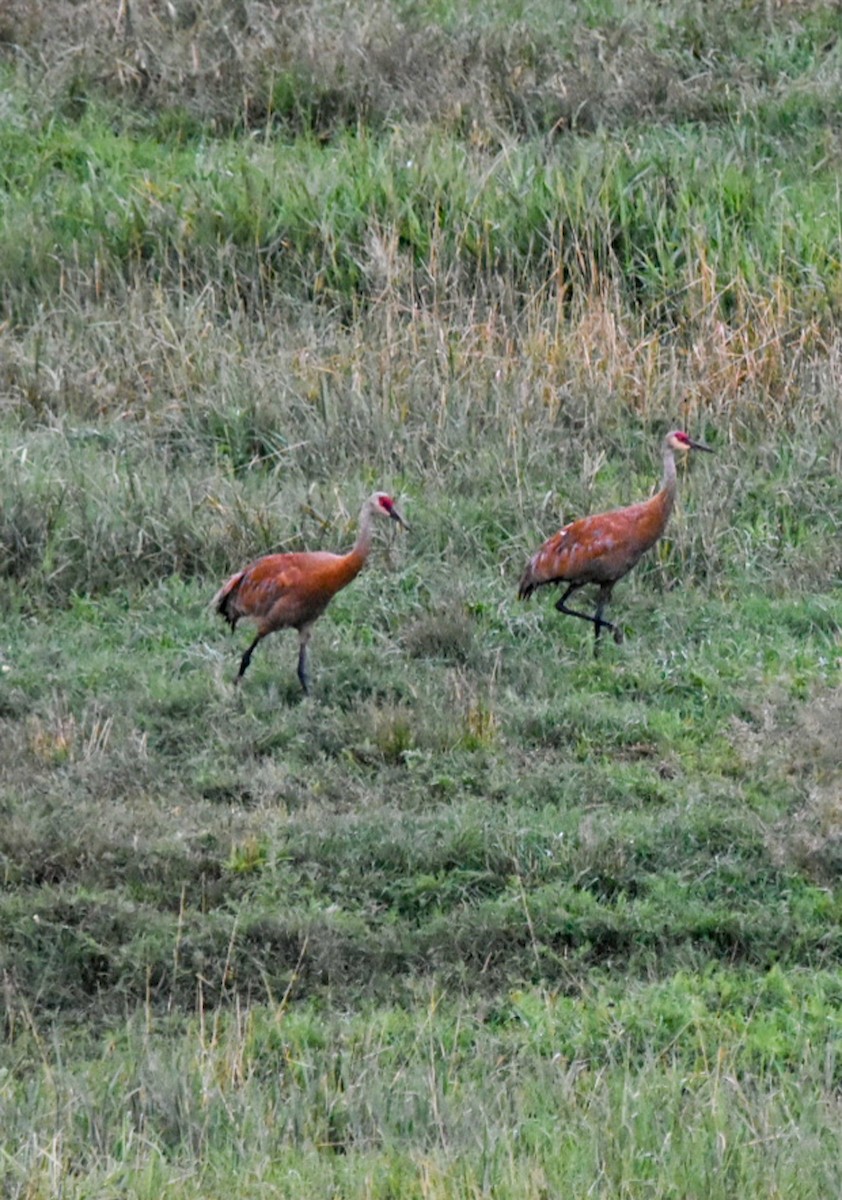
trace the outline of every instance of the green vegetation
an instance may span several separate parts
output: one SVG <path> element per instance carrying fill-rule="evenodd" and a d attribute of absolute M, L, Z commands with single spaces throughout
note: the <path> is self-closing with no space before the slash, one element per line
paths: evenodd
<path fill-rule="evenodd" d="M 826 1197 L 839 1194 L 842 1002 L 842 687 L 842 407 L 840 137 L 842 64 L 836 4 L 649 3 L 283 6 L 208 0 L 162 5 L 9 2 L 0 16 L 0 872 L 2 1195 L 12 1197 L 425 1197 Z M 658 476 L 660 436 L 679 424 L 717 449 L 680 473 L 678 507 L 663 543 L 616 590 L 612 613 L 628 636 L 593 659 L 590 629 L 557 615 L 547 592 L 522 605 L 514 597 L 525 556 L 566 518 L 646 496 Z M 369 566 L 315 628 L 312 700 L 301 700 L 291 634 L 264 642 L 240 690 L 230 686 L 248 633 L 231 636 L 207 604 L 228 572 L 266 550 L 350 545 L 360 501 L 376 486 L 398 495 L 413 533 L 379 537 Z"/>

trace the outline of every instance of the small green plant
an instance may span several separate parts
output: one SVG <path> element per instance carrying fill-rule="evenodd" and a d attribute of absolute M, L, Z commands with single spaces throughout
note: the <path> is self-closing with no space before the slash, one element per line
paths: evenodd
<path fill-rule="evenodd" d="M 258 872 L 266 865 L 269 852 L 269 846 L 267 842 L 254 835 L 250 835 L 242 841 L 232 846 L 227 866 L 229 870 L 243 874 Z"/>

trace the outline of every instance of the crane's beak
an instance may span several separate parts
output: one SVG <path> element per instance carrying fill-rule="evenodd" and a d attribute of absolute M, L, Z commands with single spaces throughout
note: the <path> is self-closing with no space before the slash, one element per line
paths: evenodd
<path fill-rule="evenodd" d="M 712 448 L 706 445 L 688 438 L 689 447 L 695 450 L 700 450 L 706 452 L 712 453 L 714 452 Z"/>
<path fill-rule="evenodd" d="M 410 532 L 410 527 L 396 507 L 393 505 L 389 513 L 390 518 L 398 523 L 408 532 Z"/>

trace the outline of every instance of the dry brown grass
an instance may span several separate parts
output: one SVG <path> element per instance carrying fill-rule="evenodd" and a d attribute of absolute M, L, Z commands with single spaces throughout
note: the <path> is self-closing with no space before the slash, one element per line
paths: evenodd
<path fill-rule="evenodd" d="M 767 841 L 777 862 L 786 867 L 795 869 L 822 884 L 835 885 L 842 864 L 842 745 L 838 736 L 842 723 L 842 687 L 822 687 L 805 702 L 797 704 L 779 689 L 775 690 L 756 714 L 752 724 L 739 720 L 733 721 L 739 754 L 753 769 L 764 768 L 768 786 L 776 790 L 785 785 L 795 800 L 788 816 L 767 830 Z"/>
<path fill-rule="evenodd" d="M 655 38 L 652 24 L 630 11 L 628 17 L 593 28 L 561 18 L 550 9 L 533 13 L 533 23 L 511 21 L 503 11 L 480 24 L 455 9 L 440 25 L 387 3 L 343 5 L 324 0 L 306 6 L 250 0 L 56 0 L 7 0 L 0 18 L 0 47 L 43 74 L 46 95 L 78 106 L 93 89 L 133 99 L 142 109 L 164 111 L 173 105 L 221 128 L 261 126 L 273 118 L 327 135 L 341 126 L 387 119 L 433 121 L 465 132 L 475 145 L 495 146 L 501 137 L 584 131 L 654 119 L 697 121 L 726 115 L 758 86 L 758 68 L 735 64 L 734 19 L 722 31 L 694 26 L 694 18 L 679 7 L 667 16 L 669 33 Z M 699 39 L 709 42 L 707 55 L 699 54 Z M 709 41 L 719 34 L 721 53 Z"/>

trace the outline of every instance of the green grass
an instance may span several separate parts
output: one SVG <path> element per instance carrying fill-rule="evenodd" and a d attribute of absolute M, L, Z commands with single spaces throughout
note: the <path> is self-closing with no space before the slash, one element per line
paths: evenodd
<path fill-rule="evenodd" d="M 473 149 L 456 135 L 398 130 L 340 133 L 326 146 L 308 137 L 291 143 L 211 139 L 183 144 L 108 128 L 106 113 L 95 108 L 81 120 L 8 127 L 0 146 L 8 164 L 2 181 L 8 233 L 0 246 L 4 268 L 4 303 L 16 317 L 28 319 L 46 291 L 67 287 L 122 292 L 127 282 L 149 277 L 167 288 L 216 276 L 231 306 L 247 295 L 250 307 L 267 305 L 275 292 L 341 306 L 350 314 L 367 307 L 388 288 L 407 298 L 430 283 L 462 300 L 490 268 L 518 292 L 529 291 L 536 277 L 558 278 L 570 292 L 601 277 L 627 293 L 646 316 L 694 322 L 699 318 L 699 268 L 704 265 L 717 307 L 731 319 L 742 317 L 751 292 L 785 288 L 809 314 L 835 312 L 839 297 L 840 206 L 835 181 L 820 169 L 826 153 L 820 141 L 767 135 L 744 127 L 647 129 L 562 143 L 550 156 L 535 142 Z"/>
<path fill-rule="evenodd" d="M 839 1190 L 840 846 L 842 343 L 839 339 L 838 56 L 835 6 L 646 5 L 316 5 L 292 13 L 204 1 L 158 9 L 12 3 L 0 18 L 0 604 L 0 1013 L 0 1179 L 8 1197 L 424 1197 L 828 1197 Z M 517 580 L 529 553 L 564 521 L 651 494 L 663 432 L 681 425 L 716 449 L 679 473 L 679 502 L 664 540 L 616 589 L 611 610 L 627 637 L 593 657 L 591 629 L 556 612 L 550 592 L 517 602 Z M 300 696 L 292 633 L 263 642 L 241 687 L 231 684 L 249 633 L 231 634 L 207 604 L 229 572 L 267 550 L 349 547 L 361 501 L 376 487 L 399 496 L 412 533 L 378 537 L 368 568 L 331 606 L 312 638 L 313 697 Z"/>
<path fill-rule="evenodd" d="M 5 859 L 9 967 L 28 992 L 40 977 L 39 1004 L 89 1003 L 106 1014 L 144 1000 L 152 977 L 166 1006 L 177 993 L 189 1007 L 198 969 L 215 995 L 222 983 L 210 965 L 236 956 L 239 987 L 262 994 L 284 989 L 305 943 L 304 975 L 350 1001 L 427 973 L 485 991 L 514 976 L 559 985 L 605 962 L 621 961 L 632 976 L 732 958 L 766 968 L 778 960 L 805 967 L 837 959 L 826 893 L 784 857 L 773 829 L 789 820 L 809 787 L 778 767 L 749 766 L 735 728 L 756 727 L 751 698 L 775 688 L 782 721 L 803 702 L 805 684 L 837 680 L 833 658 L 838 602 L 807 630 L 800 622 L 787 631 L 788 601 L 723 605 L 667 598 L 656 618 L 670 623 L 676 649 L 653 653 L 658 621 L 642 618 L 633 640 L 594 663 L 587 636 L 559 628 L 552 609 L 530 639 L 513 643 L 493 618 L 478 619 L 475 636 L 485 649 L 471 662 L 414 658 L 409 676 L 398 639 L 417 598 L 392 586 L 387 617 L 368 632 L 359 619 L 384 599 L 375 567 L 337 602 L 314 639 L 316 701 L 299 701 L 291 637 L 267 642 L 238 695 L 231 688 L 239 641 L 212 625 L 200 592 L 179 582 L 130 595 L 79 601 L 49 621 L 52 645 L 44 645 L 44 618 L 11 619 L 4 649 L 5 718 L 8 734 Z M 20 889 L 29 890 L 41 918 L 34 928 Z M 47 946 L 56 983 L 45 987 Z M 267 964 L 259 946 L 278 946 Z"/>
<path fill-rule="evenodd" d="M 156 1022 L 132 1022 L 103 1047 L 120 1065 L 116 1071 L 78 1052 L 77 1067 L 51 1088 L 50 1108 L 68 1111 L 61 1125 L 62 1153 L 85 1169 L 87 1194 L 103 1195 L 115 1187 L 143 1197 L 165 1182 L 179 1195 L 215 1194 L 235 1170 L 246 1192 L 273 1186 L 309 1196 L 327 1180 L 342 1195 L 477 1195 L 494 1179 L 495 1194 L 536 1196 L 563 1184 L 584 1191 L 597 1180 L 601 1195 L 643 1189 L 664 1197 L 691 1186 L 718 1197 L 735 1185 L 820 1197 L 838 1185 L 833 1118 L 814 1098 L 831 1079 L 836 1059 L 817 1048 L 838 1015 L 838 980 L 820 975 L 792 982 L 773 970 L 760 982 L 732 972 L 615 992 L 599 985 L 576 999 L 523 990 L 480 1009 L 453 1001 L 438 991 L 419 989 L 414 1013 L 388 1006 L 336 1020 L 310 1007 L 289 1009 L 284 1003 L 191 1023 L 150 1058 L 150 1039 L 168 1031 Z M 36 1153 L 54 1140 L 55 1126 L 31 1091 L 25 1096 L 11 1077 L 6 1084 L 11 1134 L 27 1130 L 26 1147 L 9 1178 L 50 1186 Z M 788 1081 L 787 1058 L 806 1085 L 800 1096 Z M 46 1066 L 56 1052 L 46 1045 L 39 1052 Z M 525 1181 L 515 1164 L 530 1163 Z"/>

